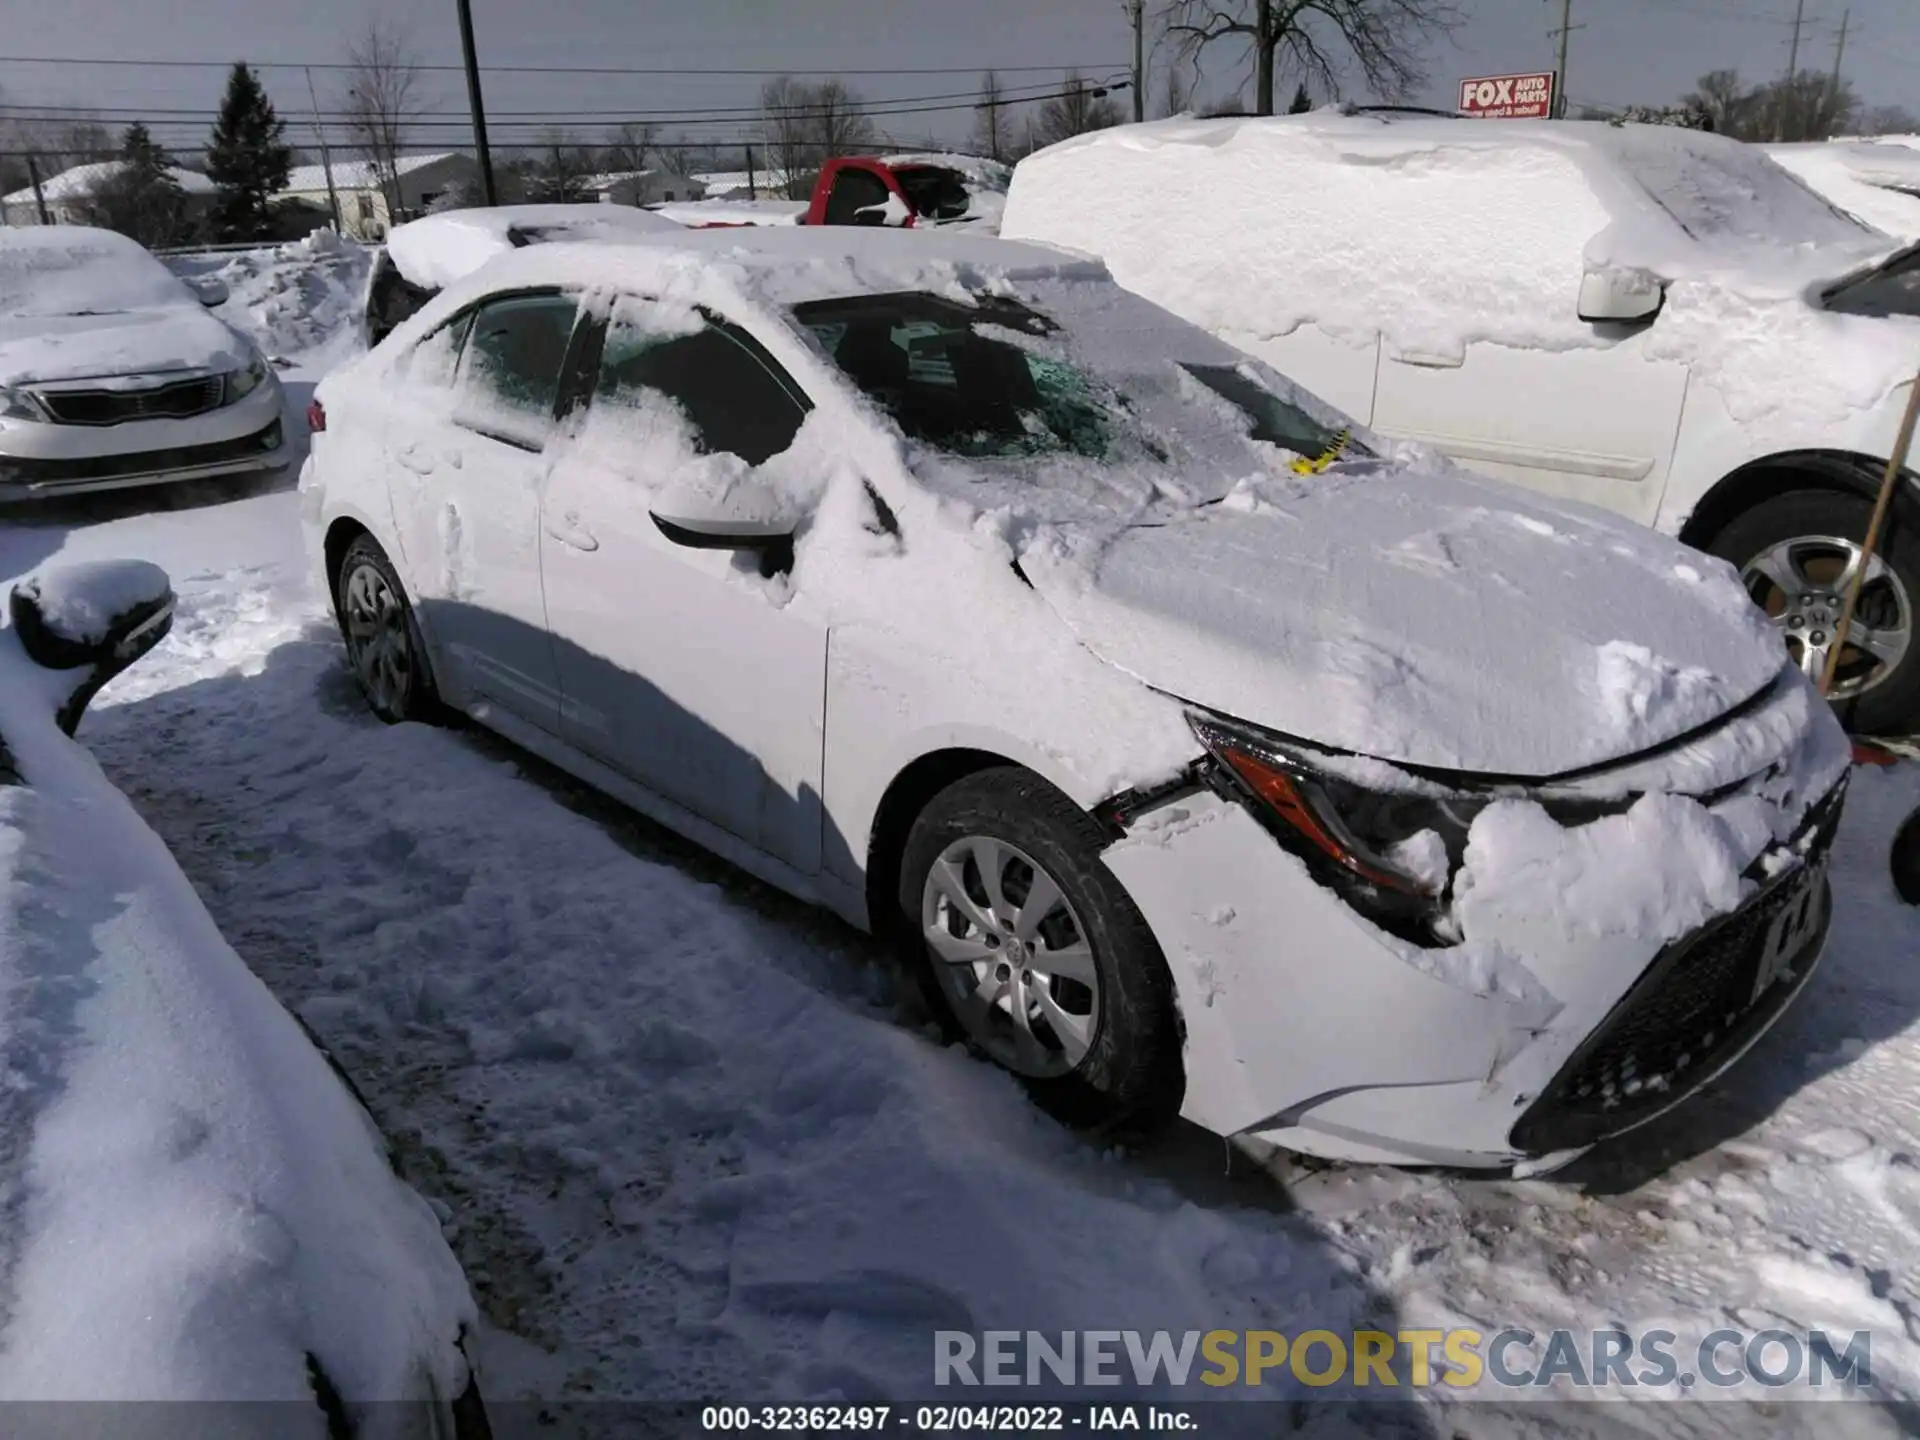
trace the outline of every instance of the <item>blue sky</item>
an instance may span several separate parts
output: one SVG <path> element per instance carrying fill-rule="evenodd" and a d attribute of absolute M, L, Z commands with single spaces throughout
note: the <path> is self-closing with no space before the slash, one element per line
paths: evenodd
<path fill-rule="evenodd" d="M 1036 93 L 1057 82 L 1057 69 L 1011 73 L 1009 66 L 1078 66 L 1090 73 L 1122 74 L 1128 49 L 1121 0 L 529 0 L 472 0 L 483 64 L 638 67 L 672 72 L 648 77 L 493 73 L 486 81 L 488 107 L 506 136 L 512 111 L 750 110 L 762 79 L 717 70 L 874 71 L 847 77 L 857 91 L 883 108 L 951 104 L 986 66 L 1001 66 L 1007 83 Z M 47 56 L 143 59 L 136 67 L 0 62 L 0 104 L 112 107 L 116 122 L 131 111 L 209 110 L 223 78 L 217 69 L 173 69 L 158 60 L 336 63 L 376 10 L 409 33 L 422 60 L 452 63 L 460 58 L 453 0 L 196 0 L 157 27 L 151 0 L 89 0 L 84 4 L 39 4 L 31 27 L 14 30 L 9 50 Z M 1568 89 L 1575 100 L 1612 104 L 1672 100 L 1706 69 L 1731 66 L 1757 79 L 1785 68 L 1793 0 L 1575 0 Z M 1843 11 L 1851 11 L 1845 71 L 1869 103 L 1920 105 L 1920 7 L 1907 0 L 1807 0 L 1801 64 L 1826 69 Z M 1550 67 L 1559 0 L 1460 0 L 1469 21 L 1430 57 L 1431 80 L 1420 100 L 1447 105 L 1461 76 Z M 969 115 L 931 109 L 881 119 L 901 142 L 966 134 Z M 454 121 L 464 112 L 464 87 L 457 72 L 428 74 L 422 99 Z M 305 80 L 297 69 L 267 70 L 268 88 L 284 111 L 307 110 Z M 1221 50 L 1208 59 L 1212 93 L 1229 90 L 1246 74 L 1241 58 Z M 323 108 L 333 108 L 343 78 L 325 68 L 314 73 Z M 205 125 L 191 116 L 159 133 L 175 143 L 198 139 Z M 465 143 L 464 130 L 423 128 L 415 138 Z M 704 126 L 708 133 L 737 133 L 739 123 Z M 944 75 L 898 73 L 914 68 L 952 70 Z M 529 116 L 520 134 L 544 122 Z M 302 123 L 294 138 L 311 143 Z"/>

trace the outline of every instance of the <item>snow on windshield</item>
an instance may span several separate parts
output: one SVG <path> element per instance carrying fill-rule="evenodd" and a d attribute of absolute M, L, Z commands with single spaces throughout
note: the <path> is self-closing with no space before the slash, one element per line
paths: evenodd
<path fill-rule="evenodd" d="M 0 314 L 27 317 L 113 313 L 162 306 L 196 305 L 197 301 L 166 268 L 135 243 L 109 232 L 80 227 L 59 226 L 0 229 Z"/>

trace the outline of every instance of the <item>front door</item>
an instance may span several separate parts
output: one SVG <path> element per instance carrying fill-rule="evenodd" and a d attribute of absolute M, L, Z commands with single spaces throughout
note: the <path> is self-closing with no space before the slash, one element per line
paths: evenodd
<path fill-rule="evenodd" d="M 541 528 L 546 604 L 562 692 L 562 733 L 573 745 L 804 874 L 819 867 L 826 633 L 747 552 L 688 548 L 667 538 L 649 512 L 662 485 L 724 481 L 788 449 L 806 416 L 800 392 L 748 335 L 698 312 L 628 298 L 615 303 L 607 328 L 594 391 L 584 422 L 558 458 L 545 497 Z"/>

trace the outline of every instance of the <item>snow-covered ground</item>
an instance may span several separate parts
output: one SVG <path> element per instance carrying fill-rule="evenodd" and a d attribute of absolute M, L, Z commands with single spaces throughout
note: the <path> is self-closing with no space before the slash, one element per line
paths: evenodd
<path fill-rule="evenodd" d="M 300 552 L 291 494 L 74 504 L 0 529 L 0 578 L 46 559 L 137 555 L 168 567 L 181 598 L 174 635 L 97 701 L 81 735 L 177 855 L 233 946 L 340 1057 L 405 1155 L 410 1180 L 450 1209 L 449 1232 L 488 1317 L 488 1397 L 925 1397 L 936 1329 L 1532 1328 L 1872 1330 L 1874 1376 L 1892 1399 L 1920 1398 L 1920 911 L 1898 905 L 1886 871 L 1886 841 L 1920 796 L 1920 765 L 1859 771 L 1834 863 L 1836 917 L 1825 969 L 1787 1019 L 1707 1095 L 1550 1180 L 1496 1182 L 1335 1167 L 1273 1176 L 1189 1130 L 1140 1155 L 1104 1154 L 1042 1117 L 1001 1074 L 928 1040 L 920 1012 L 871 945 L 492 741 L 470 733 L 377 724 L 362 708 Z M 343 352 L 355 260 L 293 254 L 222 259 L 235 318 L 292 360 L 290 392 Z M 1696 1405 L 1643 1419 L 1647 1433 L 1739 1434 L 1748 1412 Z"/>

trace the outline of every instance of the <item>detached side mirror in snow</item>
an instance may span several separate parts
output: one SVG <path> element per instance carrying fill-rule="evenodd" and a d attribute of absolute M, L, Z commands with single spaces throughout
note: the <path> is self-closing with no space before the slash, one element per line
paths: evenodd
<path fill-rule="evenodd" d="M 185 282 L 204 306 L 211 308 L 224 304 L 230 296 L 230 290 L 225 281 L 213 276 L 187 278 Z"/>
<path fill-rule="evenodd" d="M 71 685 L 60 703 L 57 720 L 64 733 L 73 735 L 89 702 L 104 685 L 154 648 L 172 628 L 175 599 L 166 571 L 142 561 L 105 561 L 50 567 L 25 578 L 13 588 L 10 599 L 11 623 L 27 656 L 45 669 L 71 675 Z"/>
<path fill-rule="evenodd" d="M 1610 267 L 1587 271 L 1582 277 L 1577 306 L 1578 319 L 1587 323 L 1643 323 L 1653 321 L 1664 304 L 1665 286 L 1657 277 L 1643 270 Z"/>

